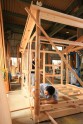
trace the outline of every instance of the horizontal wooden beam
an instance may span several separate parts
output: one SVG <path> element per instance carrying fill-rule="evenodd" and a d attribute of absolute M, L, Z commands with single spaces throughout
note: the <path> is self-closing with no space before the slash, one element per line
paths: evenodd
<path fill-rule="evenodd" d="M 50 38 L 53 43 L 65 44 L 70 45 L 79 46 L 83 46 L 83 43 L 79 42 L 77 42 L 66 40 L 55 38 Z M 47 41 L 48 41 L 45 37 L 41 36 L 40 35 L 40 40 Z"/>
<path fill-rule="evenodd" d="M 62 53 L 66 53 L 71 52 L 71 51 L 75 46 L 74 44 L 73 46 L 71 45 L 67 46 L 62 52 Z M 74 43 L 79 42 L 77 43 L 83 42 L 83 36 L 82 36 L 75 41 L 74 42 Z"/>
<path fill-rule="evenodd" d="M 46 9 L 45 8 L 33 5 L 32 4 L 31 9 L 35 9 L 40 11 L 40 18 L 46 20 L 59 23 L 72 26 L 80 28 L 83 28 L 83 19 L 82 19 L 69 15 L 58 12 L 52 10 Z"/>
<path fill-rule="evenodd" d="M 77 51 L 83 49 L 83 47 L 77 47 L 75 48 L 74 48 L 70 50 L 68 50 L 68 52 L 72 52 Z"/>
<path fill-rule="evenodd" d="M 61 77 L 61 74 L 47 74 L 44 76 L 49 77 Z"/>
<path fill-rule="evenodd" d="M 40 53 L 48 53 L 53 54 L 57 54 L 57 52 L 56 51 L 52 51 L 40 50 Z M 32 52 L 35 52 L 35 50 L 32 50 Z"/>

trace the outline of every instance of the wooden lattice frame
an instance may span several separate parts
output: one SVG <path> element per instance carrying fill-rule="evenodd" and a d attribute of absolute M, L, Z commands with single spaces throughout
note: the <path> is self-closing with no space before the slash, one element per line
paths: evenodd
<path fill-rule="evenodd" d="M 33 5 L 32 5 L 30 9 L 30 11 L 27 7 L 26 10 L 30 16 L 28 17 L 25 28 L 24 32 L 20 46 L 20 52 L 22 52 L 23 53 L 26 47 L 26 46 L 28 42 L 29 50 L 28 52 L 31 52 L 31 43 L 35 35 L 36 35 L 36 46 L 35 51 L 36 55 L 35 59 L 36 63 L 35 68 L 36 66 L 35 73 L 36 78 L 35 89 L 35 97 L 34 112 L 34 116 L 35 122 L 46 120 L 48 119 L 44 114 L 45 113 L 41 113 L 41 111 L 46 112 L 44 111 L 50 110 L 50 112 L 51 116 L 54 117 L 54 118 L 63 116 L 76 113 L 83 112 L 83 108 L 82 103 L 83 105 L 83 98 L 82 100 L 80 96 L 79 99 L 75 100 L 70 97 L 67 95 L 60 93 L 60 95 L 63 95 L 65 99 L 67 100 L 63 102 L 61 103 L 60 104 L 62 108 L 64 103 L 65 102 L 66 102 L 66 107 L 64 110 L 63 108 L 60 110 L 62 111 L 60 115 L 60 111 L 54 112 L 56 111 L 53 110 L 52 112 L 51 109 L 53 109 L 59 107 L 59 103 L 55 105 L 44 105 L 43 107 L 45 108 L 42 108 L 42 105 L 40 105 L 39 93 L 39 89 L 40 73 L 40 59 L 39 61 L 40 55 L 40 42 L 38 42 L 42 39 L 49 41 L 51 45 L 55 48 L 56 51 L 59 55 L 66 65 L 67 69 L 67 77 L 68 75 L 68 68 L 74 74 L 76 78 L 83 87 L 83 82 L 78 76 L 72 69 L 70 65 L 68 64 L 68 60 L 65 59 L 63 54 L 58 50 L 53 42 L 53 40 L 55 40 L 58 44 L 58 40 L 60 42 L 65 42 L 66 44 L 66 41 L 65 41 L 58 39 L 51 39 L 44 30 L 41 26 L 40 24 L 40 20 L 42 19 L 47 20 L 64 24 L 69 25 L 76 27 L 83 28 L 83 20 L 69 15 L 64 14 L 50 10 L 40 7 Z M 78 45 L 77 49 L 82 49 L 82 42 L 83 36 L 77 40 L 75 45 L 75 41 L 74 44 L 74 46 L 72 41 L 67 41 L 67 43 L 70 45 L 62 52 L 64 53 L 68 51 L 69 52 L 73 50 L 71 49 Z M 30 38 L 32 32 L 35 25 L 36 23 L 36 33 Z M 45 38 L 41 37 L 40 34 L 40 29 L 45 36 Z M 82 90 L 80 87 L 79 89 L 80 93 L 79 96 L 82 95 Z M 78 88 L 73 86 L 69 86 L 68 84 L 68 87 L 73 87 L 77 90 Z M 63 85 L 59 85 L 59 88 L 62 88 L 62 86 Z M 71 109 L 69 109 L 69 106 L 71 106 Z M 72 90 L 73 94 L 75 93 Z M 66 87 L 65 85 L 65 87 L 63 86 L 65 89 Z M 68 92 L 67 89 L 66 92 Z M 45 109 L 46 107 L 47 109 L 47 110 Z M 58 88 L 57 85 L 56 87 Z M 75 103 L 76 101 L 76 105 Z M 54 108 L 52 107 L 54 106 Z M 58 114 L 56 113 L 58 112 Z M 65 111 L 65 115 L 64 113 Z M 43 117 L 45 116 L 45 118 Z M 30 69 L 29 70 L 30 72 Z M 68 78 L 67 79 L 68 81 Z"/>

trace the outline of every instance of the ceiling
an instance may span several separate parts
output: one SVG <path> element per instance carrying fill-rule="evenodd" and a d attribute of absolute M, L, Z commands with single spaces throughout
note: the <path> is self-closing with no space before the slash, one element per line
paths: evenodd
<path fill-rule="evenodd" d="M 3 19 L 4 23 L 5 40 L 5 41 L 9 41 L 11 46 L 11 56 L 16 56 L 16 52 L 15 47 L 16 46 L 20 43 L 24 28 L 26 22 L 27 14 L 25 10 L 25 6 L 30 7 L 32 0 L 2 0 Z M 78 17 L 83 18 L 83 0 L 51 0 L 38 0 L 42 2 L 42 7 L 43 7 L 57 11 L 71 15 Z M 68 26 L 57 23 L 50 22 L 42 20 L 41 25 L 42 23 L 42 26 L 48 34 L 51 37 L 55 37 L 65 39 L 76 40 L 78 36 L 78 29 L 73 27 Z M 33 0 L 33 4 L 36 4 L 37 2 L 37 0 L 34 0 Z"/>

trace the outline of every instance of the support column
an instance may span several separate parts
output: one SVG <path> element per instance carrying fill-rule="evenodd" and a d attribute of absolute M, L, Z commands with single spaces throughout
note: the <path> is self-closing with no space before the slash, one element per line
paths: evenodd
<path fill-rule="evenodd" d="M 69 71 L 67 65 L 66 66 L 66 84 L 70 83 L 69 82 Z M 68 61 L 68 55 L 67 53 L 66 57 L 67 63 Z"/>
<path fill-rule="evenodd" d="M 61 57 L 61 84 L 63 84 L 63 61 Z"/>
<path fill-rule="evenodd" d="M 40 31 L 38 27 L 36 25 L 36 37 L 35 50 L 35 99 L 34 110 L 35 122 L 38 122 L 39 120 L 40 106 L 40 41 L 39 37 Z M 39 10 L 37 13 L 37 17 L 36 18 L 39 23 L 40 23 L 39 16 Z"/>
<path fill-rule="evenodd" d="M 43 83 L 45 83 L 45 52 L 43 52 Z"/>

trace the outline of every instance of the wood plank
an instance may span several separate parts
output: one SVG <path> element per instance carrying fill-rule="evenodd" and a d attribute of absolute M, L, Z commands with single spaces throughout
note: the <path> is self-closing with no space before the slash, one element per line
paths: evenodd
<path fill-rule="evenodd" d="M 65 63 L 69 69 L 74 75 L 81 85 L 83 86 L 83 82 L 78 76 L 68 63 L 61 52 L 59 51 L 55 45 L 51 40 L 50 38 L 41 26 L 37 21 L 33 15 L 27 7 L 26 10 L 31 16 L 35 22 L 36 24 L 46 37 L 50 43 L 55 49 L 56 51 Z"/>

